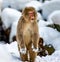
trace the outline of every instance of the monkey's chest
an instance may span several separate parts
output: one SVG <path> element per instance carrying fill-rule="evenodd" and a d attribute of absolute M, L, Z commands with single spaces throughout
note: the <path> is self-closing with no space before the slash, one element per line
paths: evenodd
<path fill-rule="evenodd" d="M 24 38 L 26 40 L 24 40 L 26 44 L 30 43 L 31 39 L 32 41 L 32 36 L 34 32 L 31 25 L 27 25 L 24 30 L 24 34 L 23 32 Z"/>
<path fill-rule="evenodd" d="M 24 31 L 24 35 L 29 36 L 27 35 L 32 35 L 34 31 L 32 26 L 29 24 L 28 26 L 28 23 L 25 27 Z"/>

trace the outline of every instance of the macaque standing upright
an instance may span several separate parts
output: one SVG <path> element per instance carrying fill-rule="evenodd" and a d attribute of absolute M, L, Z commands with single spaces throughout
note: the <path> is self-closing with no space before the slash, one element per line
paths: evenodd
<path fill-rule="evenodd" d="M 38 49 L 39 35 L 38 29 L 37 18 L 37 14 L 36 10 L 32 7 L 27 7 L 22 11 L 22 15 L 18 22 L 17 29 L 17 33 L 16 37 L 17 37 L 18 48 L 20 55 L 21 59 L 23 62 L 26 61 L 35 62 L 35 59 L 37 55 Z M 29 54 L 29 58 L 28 56 Z"/>

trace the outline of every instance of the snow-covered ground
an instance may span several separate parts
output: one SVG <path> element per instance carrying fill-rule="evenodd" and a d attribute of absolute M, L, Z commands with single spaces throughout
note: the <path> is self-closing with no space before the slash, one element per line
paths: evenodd
<path fill-rule="evenodd" d="M 17 42 L 15 42 L 17 41 L 13 42 L 10 44 L 0 44 L 0 61 L 3 62 L 21 62 L 21 61 L 18 50 L 17 46 Z M 60 40 L 59 42 L 60 38 L 60 35 L 58 40 L 58 37 L 55 37 L 57 38 L 53 41 L 52 42 L 50 41 L 52 44 L 56 44 L 54 45 L 55 47 L 55 49 L 57 49 L 52 55 L 48 55 L 44 57 L 41 57 L 37 56 L 35 62 L 60 62 Z M 52 29 L 51 32 L 53 31 Z M 53 33 L 52 35 L 54 36 Z M 54 32 L 54 34 L 55 34 L 55 33 Z M 45 34 L 45 36 L 46 36 L 46 35 Z M 45 39 L 46 39 L 46 38 L 45 37 Z M 48 38 L 48 40 L 49 40 L 49 39 Z M 57 48 L 57 46 L 58 46 L 58 47 Z"/>

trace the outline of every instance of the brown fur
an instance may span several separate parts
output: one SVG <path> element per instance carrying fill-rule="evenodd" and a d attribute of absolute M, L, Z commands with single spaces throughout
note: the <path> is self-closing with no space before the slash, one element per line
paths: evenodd
<path fill-rule="evenodd" d="M 44 41 L 43 38 L 40 37 L 39 40 L 38 47 L 39 45 L 39 50 L 38 55 L 42 57 L 42 56 L 46 56 L 47 55 L 46 51 L 47 51 L 43 45 Z"/>
<path fill-rule="evenodd" d="M 25 48 L 26 46 L 27 51 L 26 49 L 26 54 L 22 54 L 20 53 L 20 54 L 22 61 L 27 61 L 28 59 L 28 51 L 30 56 L 30 61 L 33 62 L 34 62 L 35 59 L 37 55 L 37 52 L 34 52 L 32 48 L 32 44 L 35 46 L 33 47 L 37 49 L 38 45 L 39 37 L 38 29 L 37 20 L 37 14 L 36 10 L 32 7 L 27 7 L 23 10 L 22 15 L 19 21 L 18 20 L 17 31 L 17 37 L 16 35 L 17 38 L 18 48 L 20 52 L 20 47 L 21 48 Z M 35 17 L 33 21 L 34 22 L 31 22 L 29 17 L 28 14 L 29 11 L 34 11 L 34 17 Z"/>

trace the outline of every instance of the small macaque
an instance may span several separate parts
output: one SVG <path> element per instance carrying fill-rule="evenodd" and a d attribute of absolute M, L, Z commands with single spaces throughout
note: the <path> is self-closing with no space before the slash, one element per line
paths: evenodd
<path fill-rule="evenodd" d="M 27 61 L 31 62 L 35 62 L 35 59 L 37 55 L 38 49 L 39 35 L 39 31 L 38 33 L 39 29 L 38 31 L 37 17 L 37 13 L 35 9 L 36 8 L 31 7 L 27 7 L 22 11 L 22 15 L 18 22 L 17 28 L 17 32 L 16 39 L 17 37 L 18 48 L 20 55 L 21 59 L 23 62 Z"/>
<path fill-rule="evenodd" d="M 43 43 L 44 42 L 43 38 L 39 38 L 39 44 L 38 42 L 39 48 L 39 50 L 38 55 L 42 57 L 42 56 L 46 56 L 48 53 L 48 51 L 44 48 Z"/>

